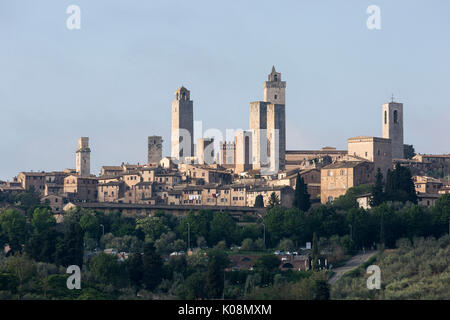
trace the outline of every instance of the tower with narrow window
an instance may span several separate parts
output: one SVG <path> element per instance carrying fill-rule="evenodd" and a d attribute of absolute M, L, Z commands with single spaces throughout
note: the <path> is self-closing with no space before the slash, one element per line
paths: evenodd
<path fill-rule="evenodd" d="M 261 173 L 265 172 L 274 174 L 279 170 L 284 169 L 285 165 L 286 136 L 285 123 L 285 94 L 286 82 L 281 80 L 281 73 L 277 72 L 273 66 L 272 70 L 268 77 L 268 81 L 264 81 L 264 101 L 250 102 L 250 121 L 249 125 L 252 136 L 252 157 L 251 162 L 253 170 L 261 170 Z"/>
<path fill-rule="evenodd" d="M 181 159 L 185 157 L 192 157 L 194 154 L 193 133 L 193 102 L 190 98 L 190 91 L 183 87 L 179 87 L 175 93 L 175 97 L 172 103 L 172 123 L 171 146 L 171 156 L 176 159 Z"/>
<path fill-rule="evenodd" d="M 163 141 L 161 136 L 149 136 L 148 139 L 148 164 L 157 163 L 161 162 L 162 156 L 162 143 Z"/>
<path fill-rule="evenodd" d="M 268 81 L 264 81 L 264 102 L 275 104 L 280 104 L 285 105 L 285 94 L 286 82 L 281 80 L 281 73 L 276 72 L 274 65 L 271 72 L 268 76 Z"/>
<path fill-rule="evenodd" d="M 78 141 L 78 148 L 76 151 L 76 170 L 77 174 L 83 177 L 87 177 L 90 176 L 90 153 L 91 151 L 89 147 L 89 138 L 87 137 L 80 137 Z"/>
<path fill-rule="evenodd" d="M 388 103 L 382 105 L 382 137 L 391 139 L 392 149 L 392 159 L 400 159 L 404 158 L 404 148 L 403 125 L 403 104 L 392 101 Z"/>

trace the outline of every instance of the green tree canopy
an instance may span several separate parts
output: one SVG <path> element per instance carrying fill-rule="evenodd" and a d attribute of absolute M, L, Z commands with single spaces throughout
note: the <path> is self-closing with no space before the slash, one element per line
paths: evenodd
<path fill-rule="evenodd" d="M 394 170 L 388 172 L 386 183 L 386 196 L 387 200 L 404 202 L 409 201 L 417 205 L 417 197 L 413 180 L 409 168 L 401 166 L 399 163 L 397 163 Z"/>
<path fill-rule="evenodd" d="M 272 192 L 270 196 L 268 205 L 269 209 L 280 206 L 280 200 L 276 193 L 274 192 Z"/>
<path fill-rule="evenodd" d="M 3 237 L 7 239 L 11 249 L 11 254 L 17 251 L 21 251 L 22 246 L 20 245 L 24 244 L 28 236 L 26 220 L 25 216 L 20 212 L 14 209 L 5 209 L 0 215 L 0 231 Z"/>

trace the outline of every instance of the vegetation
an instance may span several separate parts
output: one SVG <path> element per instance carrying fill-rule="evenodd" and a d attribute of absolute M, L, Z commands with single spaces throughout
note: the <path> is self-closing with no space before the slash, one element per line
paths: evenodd
<path fill-rule="evenodd" d="M 295 207 L 288 209 L 281 206 L 275 194 L 271 195 L 270 208 L 260 222 L 249 220 L 241 225 L 227 212 L 214 212 L 205 210 L 179 217 L 163 212 L 139 219 L 123 216 L 120 212 L 106 213 L 78 208 L 66 212 L 62 223 L 57 224 L 48 206 L 36 202 L 36 194 L 32 190 L 16 196 L 0 193 L 1 204 L 0 215 L 0 244 L 8 244 L 5 253 L 0 255 L 0 299 L 215 299 L 224 297 L 228 299 L 329 299 L 330 291 L 327 281 L 328 274 L 317 266 L 318 259 L 326 256 L 329 263 L 337 264 L 357 250 L 376 247 L 379 243 L 388 248 L 377 261 L 389 270 L 392 261 L 389 254 L 405 254 L 400 261 L 420 254 L 430 258 L 419 263 L 420 268 L 408 275 L 408 286 L 426 286 L 428 296 L 445 297 L 440 283 L 448 288 L 448 269 L 442 269 L 442 257 L 448 258 L 448 239 L 442 236 L 447 235 L 450 216 L 450 195 L 442 195 L 430 209 L 416 205 L 408 192 L 408 172 L 397 168 L 389 176 L 389 188 L 379 183 L 380 198 L 369 211 L 357 207 L 356 196 L 372 190 L 372 185 L 353 188 L 332 204 L 313 206 L 304 210 Z M 299 250 L 307 242 L 312 242 L 312 271 L 283 271 L 278 268 L 282 261 L 272 253 L 276 248 L 285 251 Z M 239 254 L 238 243 L 245 252 L 259 257 L 251 270 L 231 270 L 229 254 Z M 67 275 L 66 268 L 70 265 L 80 265 L 82 277 L 82 290 L 69 290 L 66 286 Z M 383 293 L 370 293 L 375 298 L 402 297 L 414 297 L 413 293 L 402 293 L 402 282 L 388 288 L 388 280 Z M 342 293 L 333 290 L 332 297 L 338 298 L 365 297 L 350 293 L 343 284 Z M 428 287 L 424 277 L 430 269 L 434 283 Z M 427 245 L 434 246 L 430 254 L 424 250 Z M 362 281 L 359 276 L 344 281 Z M 187 256 L 188 245 L 195 248 Z M 391 201 L 395 195 L 399 196 L 400 201 Z M 400 267 L 392 265 L 392 274 Z M 408 241 L 413 244 L 408 246 L 400 244 Z M 429 237 L 442 238 L 430 241 Z"/>
<path fill-rule="evenodd" d="M 399 239 L 395 250 L 386 250 L 379 254 L 375 260 L 369 263 L 380 266 L 381 272 L 381 290 L 368 290 L 366 284 L 368 275 L 365 267 L 358 269 L 342 278 L 332 287 L 331 297 L 335 299 L 424 299 L 428 300 L 435 299 L 446 300 L 450 299 L 449 285 L 450 281 L 450 266 L 449 262 L 450 252 L 450 236 L 446 235 L 438 239 L 421 237 L 412 239 Z"/>
<path fill-rule="evenodd" d="M 304 181 L 304 180 L 300 175 L 300 173 L 297 173 L 296 185 L 295 190 L 293 206 L 298 209 L 303 211 L 307 211 L 310 207 L 311 206 L 310 199 L 310 195 L 309 195 L 307 190 L 307 186 Z"/>

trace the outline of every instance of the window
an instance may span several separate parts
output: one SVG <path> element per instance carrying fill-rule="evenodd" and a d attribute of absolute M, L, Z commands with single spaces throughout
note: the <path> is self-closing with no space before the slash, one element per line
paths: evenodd
<path fill-rule="evenodd" d="M 277 95 L 275 93 L 274 97 L 275 101 L 277 99 Z"/>
<path fill-rule="evenodd" d="M 385 111 L 384 114 L 384 123 L 387 124 L 387 111 Z"/>
<path fill-rule="evenodd" d="M 398 113 L 396 109 L 394 112 L 394 123 L 398 123 Z"/>

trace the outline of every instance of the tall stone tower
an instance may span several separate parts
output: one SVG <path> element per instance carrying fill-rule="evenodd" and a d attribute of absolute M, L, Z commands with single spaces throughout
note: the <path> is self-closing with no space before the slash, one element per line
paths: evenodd
<path fill-rule="evenodd" d="M 269 103 L 285 105 L 285 94 L 286 82 L 281 80 L 281 73 L 276 72 L 274 65 L 271 72 L 268 76 L 268 81 L 264 82 L 264 101 Z"/>
<path fill-rule="evenodd" d="M 87 177 L 90 176 L 90 153 L 91 151 L 89 147 L 89 138 L 87 137 L 81 137 L 78 141 L 78 148 L 76 151 L 76 170 L 77 174 L 83 177 Z"/>
<path fill-rule="evenodd" d="M 148 139 L 148 164 L 154 163 L 158 163 L 161 161 L 162 157 L 162 143 L 163 141 L 161 136 L 149 136 Z"/>
<path fill-rule="evenodd" d="M 267 137 L 268 141 L 267 144 L 270 168 L 271 171 L 278 170 L 283 170 L 285 167 L 286 139 L 285 116 L 285 104 L 269 104 L 267 107 Z"/>
<path fill-rule="evenodd" d="M 252 169 L 259 170 L 264 174 L 263 170 L 268 173 L 274 173 L 285 168 L 286 135 L 285 124 L 285 94 L 286 82 L 281 80 L 281 73 L 277 72 L 273 66 L 272 70 L 268 77 L 268 81 L 264 82 L 264 101 L 250 102 L 250 130 L 252 133 Z"/>
<path fill-rule="evenodd" d="M 261 170 L 261 167 L 268 166 L 269 162 L 268 156 L 267 137 L 267 103 L 262 101 L 250 102 L 250 122 L 249 124 L 252 137 L 251 142 L 251 157 L 250 161 L 253 170 Z M 239 150 L 238 146 L 235 147 Z"/>
<path fill-rule="evenodd" d="M 185 157 L 190 157 L 194 155 L 193 134 L 193 102 L 190 98 L 190 91 L 183 87 L 179 87 L 175 93 L 175 97 L 172 103 L 172 117 L 171 154 L 173 158 L 178 159 Z"/>
<path fill-rule="evenodd" d="M 400 159 L 404 158 L 404 149 L 403 126 L 403 104 L 392 101 L 382 106 L 382 137 L 391 139 L 392 149 L 392 158 L 396 159 Z"/>

